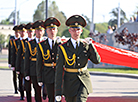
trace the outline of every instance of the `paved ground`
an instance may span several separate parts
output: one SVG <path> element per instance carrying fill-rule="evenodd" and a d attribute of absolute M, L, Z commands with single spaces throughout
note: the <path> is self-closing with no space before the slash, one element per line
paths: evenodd
<path fill-rule="evenodd" d="M 87 102 L 138 102 L 138 75 L 130 74 L 122 74 L 110 73 L 90 72 L 91 76 L 92 83 L 93 87 L 93 93 L 90 94 L 88 98 Z M 13 94 L 14 90 L 13 92 L 12 74 L 12 70 L 7 69 L 7 70 L 0 68 L 0 102 L 22 102 L 20 101 L 19 100 L 19 94 Z M 5 50 L 4 49 L 3 54 L 0 54 L 0 58 L 1 57 L 7 56 L 7 51 Z M 32 88 L 32 102 L 36 102 L 34 100 L 34 91 Z M 4 63 L 1 61 L 3 66 L 5 66 L 8 64 L 6 63 L 8 62 Z M 43 102 L 48 102 L 48 98 L 47 100 L 43 100 Z M 62 102 L 65 102 L 65 99 L 63 98 Z M 24 102 L 27 102 L 25 98 Z M 3 55 L 5 56 L 2 56 Z"/>

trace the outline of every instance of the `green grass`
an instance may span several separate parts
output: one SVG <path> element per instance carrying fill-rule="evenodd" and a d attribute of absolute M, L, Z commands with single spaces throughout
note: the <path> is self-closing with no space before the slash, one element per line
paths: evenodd
<path fill-rule="evenodd" d="M 92 71 L 103 72 L 116 73 L 121 73 L 134 74 L 138 74 L 138 69 L 132 68 L 91 68 L 87 70 Z"/>
<path fill-rule="evenodd" d="M 8 61 L 8 59 L 6 58 L 1 58 L 0 61 Z"/>
<path fill-rule="evenodd" d="M 0 66 L 0 69 L 9 69 L 9 67 L 7 66 Z"/>

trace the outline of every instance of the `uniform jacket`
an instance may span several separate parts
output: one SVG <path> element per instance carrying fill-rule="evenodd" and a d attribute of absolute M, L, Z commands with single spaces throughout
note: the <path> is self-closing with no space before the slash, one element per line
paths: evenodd
<path fill-rule="evenodd" d="M 28 40 L 26 39 L 24 40 L 19 40 L 18 45 L 18 49 L 16 63 L 16 71 L 18 71 L 22 73 L 23 75 L 24 73 L 24 61 L 25 55 L 24 57 L 25 53 L 25 42 Z M 22 44 L 22 42 L 23 42 L 23 43 Z"/>
<path fill-rule="evenodd" d="M 20 39 L 18 38 L 19 39 L 14 39 L 13 42 L 11 49 L 11 66 L 13 67 L 17 66 L 15 65 L 16 63 L 16 57 L 18 50 L 17 46 L 18 48 L 18 43 Z"/>
<path fill-rule="evenodd" d="M 75 60 L 71 60 L 67 62 L 65 59 L 65 57 L 60 47 L 59 47 L 58 51 L 56 71 L 55 78 L 55 87 L 56 91 L 55 95 L 62 95 L 62 90 L 63 92 L 63 94 L 69 97 L 71 97 L 77 95 L 77 90 L 79 89 L 80 83 L 83 83 L 87 90 L 88 94 L 92 92 L 92 86 L 89 72 L 87 71 L 89 70 L 85 70 L 81 72 L 68 72 L 64 71 L 63 65 L 66 68 L 75 69 L 84 68 L 82 67 L 87 67 L 88 59 L 90 59 L 93 63 L 97 64 L 100 63 L 100 57 L 95 48 L 92 44 L 88 44 L 80 41 L 80 42 L 77 53 L 76 50 L 73 46 L 71 41 L 70 38 L 67 42 L 62 44 L 67 54 L 67 58 L 70 59 L 72 59 L 74 54 L 76 55 L 75 62 L 74 64 L 73 61 Z M 64 77 L 63 75 L 64 72 Z M 64 79 L 64 83 L 63 81 Z"/>
<path fill-rule="evenodd" d="M 11 50 L 13 43 L 14 38 L 15 40 L 14 36 L 11 36 L 9 41 L 8 48 L 8 64 L 11 64 Z"/>
<path fill-rule="evenodd" d="M 49 44 L 48 39 L 47 39 L 43 41 L 39 43 L 38 42 L 37 53 L 37 60 L 36 64 L 37 76 L 38 82 L 50 83 L 54 83 L 55 81 L 55 67 L 48 67 L 43 64 L 47 63 L 52 64 L 52 63 L 56 63 L 57 47 L 58 45 L 56 41 L 55 44 L 55 45 L 53 49 L 51 49 Z M 42 52 L 40 48 L 39 44 L 41 44 L 44 54 L 42 54 Z M 47 51 L 49 50 L 50 51 L 50 55 L 46 56 L 48 53 Z M 45 53 L 45 57 L 44 55 Z"/>
<path fill-rule="evenodd" d="M 36 76 L 36 55 L 37 47 L 36 49 L 37 44 L 35 39 L 32 40 L 27 42 L 26 43 L 26 47 L 25 45 L 26 49 L 25 54 L 24 66 L 25 76 Z"/>

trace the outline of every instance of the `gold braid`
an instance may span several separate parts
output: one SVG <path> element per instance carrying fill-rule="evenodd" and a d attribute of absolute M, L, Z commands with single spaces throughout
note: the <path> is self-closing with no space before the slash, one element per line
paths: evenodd
<path fill-rule="evenodd" d="M 68 65 L 72 66 L 75 62 L 76 56 L 74 53 L 72 59 L 69 59 L 67 56 L 67 54 L 63 46 L 61 44 L 60 47 L 64 55 L 66 61 Z M 69 63 L 69 61 L 74 61 L 71 63 Z"/>
<path fill-rule="evenodd" d="M 36 50 L 37 52 L 36 46 L 32 52 L 31 45 L 29 42 L 27 42 L 29 47 L 30 53 L 33 57 L 34 56 L 36 55 Z"/>

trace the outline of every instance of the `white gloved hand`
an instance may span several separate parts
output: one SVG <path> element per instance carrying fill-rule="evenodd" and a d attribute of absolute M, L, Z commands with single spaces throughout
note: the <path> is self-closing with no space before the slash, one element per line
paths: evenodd
<path fill-rule="evenodd" d="M 89 37 L 85 38 L 85 41 L 90 44 L 91 42 L 92 44 L 93 39 Z"/>
<path fill-rule="evenodd" d="M 30 80 L 30 76 L 26 76 L 25 78 L 28 82 Z"/>
<path fill-rule="evenodd" d="M 15 71 L 15 67 L 11 67 L 12 70 Z"/>
<path fill-rule="evenodd" d="M 8 64 L 8 67 L 11 68 L 11 64 Z"/>
<path fill-rule="evenodd" d="M 56 101 L 61 101 L 61 96 L 57 96 L 55 97 Z"/>
<path fill-rule="evenodd" d="M 61 42 L 61 37 L 57 36 L 56 39 L 58 44 L 59 43 Z"/>
<path fill-rule="evenodd" d="M 43 82 L 38 82 L 38 85 L 41 86 L 43 85 Z"/>
<path fill-rule="evenodd" d="M 20 72 L 18 71 L 15 72 L 18 74 L 20 74 Z"/>

